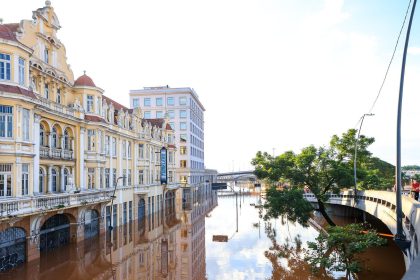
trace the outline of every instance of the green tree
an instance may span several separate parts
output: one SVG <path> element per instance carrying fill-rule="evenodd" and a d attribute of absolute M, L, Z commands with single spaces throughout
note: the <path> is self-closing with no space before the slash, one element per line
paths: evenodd
<path fill-rule="evenodd" d="M 386 240 L 378 236 L 376 232 L 371 230 L 365 232 L 362 224 L 350 224 L 345 226 L 327 227 L 327 234 L 322 233 L 317 237 L 315 242 L 308 242 L 309 251 L 305 259 L 307 260 L 312 267 L 314 271 L 322 271 L 325 269 L 332 271 L 346 272 L 346 279 L 351 279 L 350 277 L 361 271 L 361 262 L 357 255 L 367 250 L 368 248 L 381 246 L 386 244 Z"/>
<path fill-rule="evenodd" d="M 298 154 L 288 151 L 276 157 L 259 151 L 251 162 L 255 168 L 255 173 L 258 178 L 266 180 L 274 185 L 278 183 L 288 186 L 287 191 L 274 188 L 270 189 L 267 194 L 267 201 L 265 206 L 268 210 L 267 216 L 277 217 L 286 214 L 288 218 L 302 222 L 307 221 L 312 211 L 309 203 L 304 200 L 301 194 L 305 187 L 309 188 L 317 200 L 319 211 L 330 225 L 335 225 L 326 212 L 324 203 L 328 200 L 329 193 L 337 193 L 343 188 L 353 188 L 354 180 L 353 174 L 354 156 L 354 150 L 356 142 L 356 130 L 350 129 L 340 137 L 336 135 L 333 136 L 328 147 L 318 147 L 310 146 L 303 149 Z M 368 151 L 368 147 L 373 143 L 375 139 L 361 135 L 358 142 L 357 173 L 359 189 L 366 189 L 391 187 L 393 180 L 393 166 L 375 157 Z"/>

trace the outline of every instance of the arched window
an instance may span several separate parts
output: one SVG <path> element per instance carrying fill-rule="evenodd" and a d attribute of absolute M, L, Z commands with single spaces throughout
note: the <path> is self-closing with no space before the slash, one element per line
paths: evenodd
<path fill-rule="evenodd" d="M 67 128 L 64 132 L 64 149 L 66 150 L 70 150 L 71 147 L 70 146 L 71 142 L 70 144 L 70 138 L 68 129 Z"/>
<path fill-rule="evenodd" d="M 45 146 L 47 145 L 45 137 L 46 136 L 44 127 L 41 123 L 40 126 L 40 144 L 41 146 Z"/>
<path fill-rule="evenodd" d="M 138 230 L 141 236 L 145 231 L 145 201 L 142 197 L 139 201 L 138 206 Z"/>
<path fill-rule="evenodd" d="M 44 171 L 41 167 L 39 170 L 39 191 L 41 194 L 44 190 L 44 175 L 45 177 Z"/>
<path fill-rule="evenodd" d="M 52 191 L 55 192 L 57 191 L 57 172 L 54 168 L 51 170 L 52 182 Z"/>
<path fill-rule="evenodd" d="M 53 127 L 52 130 L 52 140 L 51 147 L 56 148 L 58 147 L 58 135 L 56 127 Z"/>

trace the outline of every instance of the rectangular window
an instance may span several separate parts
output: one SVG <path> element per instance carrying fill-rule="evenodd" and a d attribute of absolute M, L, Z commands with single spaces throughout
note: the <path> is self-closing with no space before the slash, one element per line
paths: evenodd
<path fill-rule="evenodd" d="M 150 98 L 144 98 L 144 106 L 146 107 L 150 107 L 151 106 L 151 102 Z"/>
<path fill-rule="evenodd" d="M 0 53 L 0 80 L 11 80 L 11 68 L 10 55 L 6 54 Z"/>
<path fill-rule="evenodd" d="M 162 106 L 163 105 L 163 101 L 162 97 L 158 97 L 157 99 L 156 97 L 156 106 Z"/>
<path fill-rule="evenodd" d="M 29 135 L 30 125 L 29 127 L 30 121 L 30 111 L 27 109 L 23 109 L 22 112 L 22 139 L 25 141 L 29 141 Z"/>
<path fill-rule="evenodd" d="M 111 187 L 110 184 L 110 170 L 109 168 L 105 168 L 105 188 L 107 188 Z"/>
<path fill-rule="evenodd" d="M 187 161 L 185 160 L 180 160 L 180 167 L 182 168 L 186 168 L 187 166 Z"/>
<path fill-rule="evenodd" d="M 180 142 L 187 142 L 187 135 L 185 134 L 180 134 Z"/>
<path fill-rule="evenodd" d="M 61 90 L 59 89 L 57 89 L 56 96 L 56 103 L 62 104 L 61 103 Z"/>
<path fill-rule="evenodd" d="M 107 135 L 105 138 L 105 151 L 106 155 L 110 155 L 110 136 Z"/>
<path fill-rule="evenodd" d="M 132 216 L 133 209 L 132 208 L 132 201 L 129 201 L 129 220 L 131 221 L 133 219 Z"/>
<path fill-rule="evenodd" d="M 123 224 L 126 224 L 127 222 L 127 204 L 125 201 L 123 204 Z"/>
<path fill-rule="evenodd" d="M 7 196 L 11 196 L 12 184 L 12 164 L 0 164 L 0 197 Z"/>
<path fill-rule="evenodd" d="M 139 144 L 139 158 L 142 159 L 144 158 L 144 144 Z"/>
<path fill-rule="evenodd" d="M 186 122 L 180 122 L 180 130 L 186 130 L 187 129 L 187 125 Z"/>
<path fill-rule="evenodd" d="M 139 107 L 139 99 L 137 98 L 133 98 L 133 108 L 135 108 Z"/>
<path fill-rule="evenodd" d="M 182 155 L 186 155 L 187 153 L 187 147 L 185 146 L 180 146 L 180 154 Z"/>
<path fill-rule="evenodd" d="M 151 112 L 149 111 L 145 111 L 144 114 L 144 119 L 151 119 Z"/>
<path fill-rule="evenodd" d="M 175 112 L 173 110 L 169 110 L 168 113 L 169 119 L 174 119 L 175 117 Z"/>
<path fill-rule="evenodd" d="M 115 157 L 117 152 L 116 138 L 114 136 L 112 139 L 112 156 Z"/>
<path fill-rule="evenodd" d="M 29 183 L 29 164 L 22 164 L 22 195 L 28 195 Z"/>
<path fill-rule="evenodd" d="M 7 138 L 12 138 L 13 134 L 13 107 L 11 106 L 0 105 L 0 137 Z"/>
<path fill-rule="evenodd" d="M 180 110 L 180 118 L 187 118 L 187 111 L 185 110 Z"/>
<path fill-rule="evenodd" d="M 123 186 L 126 186 L 127 184 L 127 169 L 123 169 Z"/>
<path fill-rule="evenodd" d="M 88 95 L 87 98 L 87 112 L 91 112 L 92 114 L 93 110 L 93 103 L 94 105 L 93 97 L 92 95 Z"/>
<path fill-rule="evenodd" d="M 171 165 L 174 161 L 174 154 L 171 150 L 168 154 L 168 161 Z"/>
<path fill-rule="evenodd" d="M 88 168 L 88 189 L 94 189 L 95 187 L 95 169 L 93 168 Z"/>
<path fill-rule="evenodd" d="M 168 177 L 169 183 L 172 183 L 173 181 L 173 171 L 168 171 Z"/>
<path fill-rule="evenodd" d="M 139 170 L 138 176 L 139 180 L 139 184 L 142 185 L 144 184 L 144 172 L 143 170 Z"/>
<path fill-rule="evenodd" d="M 127 145 L 127 156 L 130 160 L 131 158 L 131 142 L 128 142 Z"/>
<path fill-rule="evenodd" d="M 19 70 L 18 68 L 19 76 L 19 84 L 23 86 L 25 85 L 25 60 L 23 58 L 19 57 Z"/>
<path fill-rule="evenodd" d="M 49 63 L 49 52 L 47 48 L 45 48 L 44 51 L 44 61 L 45 63 Z"/>
<path fill-rule="evenodd" d="M 173 106 L 174 104 L 174 97 L 167 97 L 167 105 L 169 106 Z"/>
<path fill-rule="evenodd" d="M 88 151 L 94 151 L 95 149 L 95 130 L 88 129 Z"/>
<path fill-rule="evenodd" d="M 187 98 L 185 97 L 180 97 L 179 100 L 179 105 L 186 105 L 187 103 Z"/>
<path fill-rule="evenodd" d="M 117 175 L 116 168 L 113 168 L 113 185 L 114 187 L 117 183 Z"/>
<path fill-rule="evenodd" d="M 126 142 L 127 141 L 123 140 L 122 145 L 122 154 L 123 158 L 126 158 L 127 156 L 127 151 Z"/>
<path fill-rule="evenodd" d="M 49 85 L 45 83 L 44 86 L 44 98 L 49 99 Z"/>
<path fill-rule="evenodd" d="M 156 111 L 156 118 L 163 118 L 164 117 L 163 112 L 164 111 Z"/>

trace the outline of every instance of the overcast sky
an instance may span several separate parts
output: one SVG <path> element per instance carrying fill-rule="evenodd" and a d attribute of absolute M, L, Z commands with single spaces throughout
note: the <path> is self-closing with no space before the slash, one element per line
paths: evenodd
<path fill-rule="evenodd" d="M 51 0 L 62 26 L 57 36 L 67 47 L 67 57 L 76 78 L 86 70 L 97 86 L 104 89 L 106 95 L 128 106 L 128 91 L 146 86 L 192 87 L 196 90 L 205 108 L 205 167 L 224 171 L 251 169 L 250 161 L 258 150 L 279 153 L 289 150 L 299 151 L 303 146 L 327 144 L 331 136 L 353 128 L 363 114 L 368 112 L 376 96 L 392 52 L 409 0 L 226 0 L 203 1 L 199 0 L 107 1 L 101 0 Z M 406 75 L 403 109 L 402 164 L 420 164 L 420 17 L 418 8 L 414 19 Z M 362 133 L 377 139 L 370 150 L 377 156 L 391 163 L 395 163 L 396 114 L 402 51 L 405 35 L 405 29 L 397 53 L 381 96 L 373 112 L 375 116 L 366 118 Z M 26 0 L 14 0 L 3 3 L 0 16 L 7 23 L 31 18 L 31 11 L 44 5 L 44 1 Z"/>

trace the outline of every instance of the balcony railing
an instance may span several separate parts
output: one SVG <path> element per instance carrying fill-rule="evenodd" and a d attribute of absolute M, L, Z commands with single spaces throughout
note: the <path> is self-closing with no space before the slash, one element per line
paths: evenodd
<path fill-rule="evenodd" d="M 70 150 L 66 150 L 58 148 L 52 148 L 44 146 L 41 146 L 40 149 L 40 157 L 45 158 L 58 159 L 73 160 L 74 158 L 74 151 Z"/>
<path fill-rule="evenodd" d="M 39 98 L 36 102 L 43 107 L 58 113 L 67 115 L 75 117 L 75 111 L 73 108 L 67 107 L 63 105 L 52 101 L 40 96 L 37 97 Z"/>
<path fill-rule="evenodd" d="M 91 203 L 106 202 L 111 200 L 112 191 L 106 190 L 99 191 L 88 191 L 75 194 L 66 194 L 68 193 L 46 195 L 24 198 L 13 198 L 0 200 L 0 218 L 24 215 L 51 210 L 54 210 L 62 208 L 75 207 Z"/>

